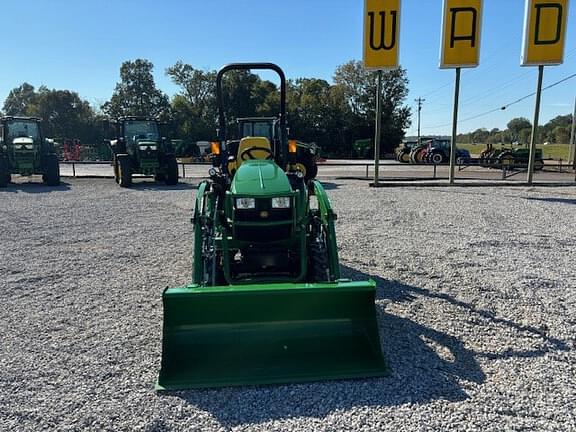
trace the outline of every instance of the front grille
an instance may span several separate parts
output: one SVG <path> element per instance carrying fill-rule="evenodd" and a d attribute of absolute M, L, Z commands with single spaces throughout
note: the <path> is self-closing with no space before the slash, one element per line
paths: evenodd
<path fill-rule="evenodd" d="M 235 224 L 235 237 L 241 241 L 269 242 L 287 239 L 291 237 L 292 231 L 293 209 L 273 209 L 271 206 L 271 198 L 257 198 L 255 202 L 256 209 L 234 209 L 234 221 L 241 223 L 260 223 L 263 225 L 257 226 L 247 226 Z M 286 222 L 286 224 L 270 226 L 266 224 L 268 222 Z"/>
<path fill-rule="evenodd" d="M 235 238 L 240 241 L 261 242 L 270 242 L 289 239 L 292 235 L 292 225 L 283 225 L 277 226 L 235 226 Z"/>
<path fill-rule="evenodd" d="M 275 222 L 280 221 L 292 221 L 292 208 L 284 209 L 275 209 L 271 208 L 271 198 L 257 198 L 255 202 L 256 208 L 254 209 L 235 209 L 235 220 L 243 222 L 254 222 L 271 221 Z M 266 216 L 262 217 L 262 212 L 265 212 Z"/>

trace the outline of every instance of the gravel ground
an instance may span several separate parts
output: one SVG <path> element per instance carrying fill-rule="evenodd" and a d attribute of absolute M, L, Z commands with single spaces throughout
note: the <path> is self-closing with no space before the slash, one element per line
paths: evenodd
<path fill-rule="evenodd" d="M 475 430 L 489 431 L 544 430 L 576 430 L 576 239 L 576 188 L 368 188 L 367 182 L 331 180 L 325 184 L 339 215 L 337 230 L 344 273 L 355 278 L 373 277 L 378 281 L 377 306 L 382 344 L 392 372 L 387 378 L 278 386 L 236 388 L 156 394 L 153 388 L 160 362 L 161 322 L 161 293 L 164 287 L 184 284 L 190 279 L 192 235 L 189 220 L 196 185 L 189 183 L 172 189 L 141 181 L 131 190 L 121 190 L 110 179 L 67 179 L 61 187 L 51 189 L 38 184 L 15 184 L 0 192 L 0 430 L 284 431 Z"/>

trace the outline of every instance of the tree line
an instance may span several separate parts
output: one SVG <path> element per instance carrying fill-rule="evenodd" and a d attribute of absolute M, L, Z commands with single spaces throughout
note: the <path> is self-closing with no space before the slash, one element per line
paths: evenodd
<path fill-rule="evenodd" d="M 120 68 L 120 78 L 109 100 L 98 107 L 93 107 L 75 91 L 50 89 L 45 86 L 37 88 L 26 82 L 10 91 L 3 106 L 4 115 L 38 116 L 44 120 L 45 136 L 60 138 L 79 138 L 84 144 L 103 142 L 105 131 L 103 125 L 106 119 L 128 116 L 156 117 L 166 123 L 165 134 L 172 139 L 180 139 L 189 142 L 215 139 L 217 112 L 215 92 L 216 70 L 200 70 L 180 61 L 164 71 L 180 89 L 171 99 L 156 86 L 153 76 L 153 63 L 144 59 L 123 62 Z M 333 76 L 333 84 L 319 78 L 300 78 L 287 80 L 287 117 L 291 136 L 304 142 L 314 142 L 320 146 L 323 155 L 331 157 L 355 157 L 354 141 L 372 137 L 375 111 L 376 74 L 365 70 L 360 62 L 352 60 L 337 67 Z M 276 116 L 279 109 L 279 92 L 276 84 L 248 71 L 233 71 L 225 75 L 223 85 L 223 97 L 227 119 L 232 123 L 236 117 Z M 383 73 L 382 126 L 381 152 L 391 152 L 401 141 L 411 121 L 411 110 L 405 103 L 408 92 L 408 81 L 405 68 Z"/>
<path fill-rule="evenodd" d="M 465 144 L 481 143 L 482 144 L 507 144 L 516 143 L 522 145 L 527 145 L 530 141 L 532 130 L 532 124 L 527 118 L 519 117 L 509 121 L 506 129 L 502 130 L 495 128 L 489 130 L 485 128 L 479 128 L 472 132 L 458 135 L 457 142 Z M 572 120 L 572 114 L 556 116 L 545 124 L 537 127 L 536 142 L 542 143 L 546 142 L 551 143 L 564 144 L 568 144 L 570 139 Z"/>

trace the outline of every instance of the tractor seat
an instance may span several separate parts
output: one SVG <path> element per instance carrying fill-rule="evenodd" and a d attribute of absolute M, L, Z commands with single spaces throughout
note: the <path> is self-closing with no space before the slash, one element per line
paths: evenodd
<path fill-rule="evenodd" d="M 273 155 L 270 143 L 267 137 L 245 137 L 240 140 L 236 159 L 237 169 L 244 161 L 254 159 L 273 159 Z"/>

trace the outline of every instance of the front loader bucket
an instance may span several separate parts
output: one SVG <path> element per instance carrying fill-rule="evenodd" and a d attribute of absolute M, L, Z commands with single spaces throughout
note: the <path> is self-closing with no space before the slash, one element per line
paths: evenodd
<path fill-rule="evenodd" d="M 371 280 L 363 282 L 346 282 L 307 284 L 281 283 L 266 285 L 244 285 L 212 287 L 201 287 L 194 285 L 178 288 L 169 288 L 163 293 L 164 315 L 162 363 L 156 390 L 173 390 L 193 388 L 301 382 L 318 380 L 385 376 L 386 368 L 380 346 L 374 303 L 375 283 Z"/>

